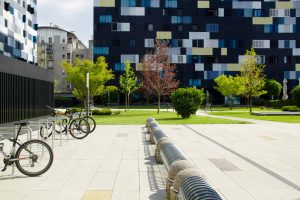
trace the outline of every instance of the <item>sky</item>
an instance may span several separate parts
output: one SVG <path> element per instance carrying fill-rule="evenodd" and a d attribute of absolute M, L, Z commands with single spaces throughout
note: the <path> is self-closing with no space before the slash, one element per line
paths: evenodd
<path fill-rule="evenodd" d="M 68 31 L 74 31 L 77 36 L 84 44 L 88 46 L 88 40 L 92 39 L 93 31 L 93 0 L 37 0 L 38 12 L 38 26 L 48 26 L 52 23 Z"/>

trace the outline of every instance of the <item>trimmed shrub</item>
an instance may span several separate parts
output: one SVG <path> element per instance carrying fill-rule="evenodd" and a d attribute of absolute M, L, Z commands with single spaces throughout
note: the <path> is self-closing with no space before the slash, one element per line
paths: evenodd
<path fill-rule="evenodd" d="M 296 106 L 284 106 L 282 109 L 282 111 L 296 112 L 300 112 L 300 108 Z"/>
<path fill-rule="evenodd" d="M 294 88 L 291 92 L 292 97 L 294 100 L 297 106 L 300 107 L 300 86 L 298 86 Z"/>
<path fill-rule="evenodd" d="M 113 111 L 113 115 L 117 115 L 121 114 L 121 111 L 117 110 L 118 111 Z"/>
<path fill-rule="evenodd" d="M 276 109 L 280 109 L 285 106 L 295 105 L 295 101 L 292 99 L 285 100 L 279 99 L 281 100 L 274 100 L 264 101 L 266 102 L 266 106 L 268 107 L 272 107 Z"/>
<path fill-rule="evenodd" d="M 203 90 L 201 90 L 194 88 L 181 88 L 176 90 L 176 91 L 172 93 L 171 98 L 172 105 L 176 111 L 178 115 L 179 115 L 183 118 L 189 118 L 191 115 L 196 113 L 196 112 L 200 107 L 205 97 Z"/>
<path fill-rule="evenodd" d="M 92 113 L 94 115 L 111 115 L 112 113 L 113 112 L 109 109 L 103 109 L 99 110 L 93 110 Z"/>

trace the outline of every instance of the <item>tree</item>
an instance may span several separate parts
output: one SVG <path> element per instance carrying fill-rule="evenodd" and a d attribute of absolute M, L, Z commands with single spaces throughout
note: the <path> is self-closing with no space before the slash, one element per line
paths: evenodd
<path fill-rule="evenodd" d="M 114 76 L 111 69 L 110 71 L 106 62 L 106 58 L 102 56 L 97 59 L 95 63 L 93 61 L 86 59 L 82 60 L 76 59 L 73 64 L 69 63 L 68 61 L 64 61 L 60 64 L 64 69 L 67 76 L 66 79 L 72 86 L 72 92 L 75 97 L 79 100 L 84 101 L 86 98 L 87 89 L 86 88 L 86 75 L 89 71 L 90 81 L 90 97 L 92 98 L 95 96 L 101 95 L 105 93 L 107 89 L 110 89 L 110 86 L 104 86 L 108 81 L 114 79 Z"/>
<path fill-rule="evenodd" d="M 300 86 L 296 86 L 291 92 L 292 97 L 294 100 L 297 106 L 300 108 Z"/>
<path fill-rule="evenodd" d="M 205 95 L 203 89 L 201 90 L 194 88 L 180 88 L 173 92 L 171 96 L 171 100 L 172 104 L 178 115 L 179 115 L 183 118 L 189 118 L 191 115 L 196 113 L 196 112 L 200 107 L 205 97 Z"/>
<path fill-rule="evenodd" d="M 235 77 L 223 75 L 221 75 L 214 80 L 217 85 L 215 88 L 218 91 L 224 96 L 228 97 L 230 108 L 231 111 L 232 109 L 232 105 L 234 100 L 233 97 L 241 95 L 242 93 L 245 89 L 245 85 L 243 79 L 240 77 L 239 76 Z"/>
<path fill-rule="evenodd" d="M 241 71 L 240 78 L 242 78 L 244 83 L 244 90 L 242 93 L 249 101 L 249 109 L 251 114 L 252 112 L 252 98 L 254 97 L 258 97 L 266 93 L 265 89 L 264 91 L 265 82 L 264 67 L 266 67 L 258 62 L 258 57 L 256 53 L 252 47 L 251 50 L 247 50 L 241 65 Z"/>
<path fill-rule="evenodd" d="M 278 99 L 282 89 L 282 84 L 277 81 L 273 79 L 267 79 L 265 83 L 265 88 L 264 88 L 267 92 L 268 96 L 270 96 L 272 100 L 273 98 L 274 96 L 277 100 Z"/>
<path fill-rule="evenodd" d="M 161 97 L 165 95 L 170 95 L 177 87 L 179 82 L 175 79 L 175 75 L 176 66 L 170 63 L 169 48 L 167 42 L 165 41 L 156 40 L 155 48 L 155 52 L 150 52 L 145 55 L 141 63 L 142 72 L 143 86 L 142 86 L 148 93 L 156 96 L 158 100 L 157 101 L 158 106 L 157 112 L 159 115 L 160 109 Z"/>
<path fill-rule="evenodd" d="M 121 75 L 120 78 L 119 82 L 121 90 L 121 91 L 125 93 L 125 113 L 128 108 L 129 110 L 129 103 L 130 95 L 133 91 L 134 92 L 140 88 L 140 84 L 138 84 L 138 79 L 134 71 L 129 62 L 129 61 L 126 60 L 124 64 L 125 64 L 125 71 L 124 75 Z"/>

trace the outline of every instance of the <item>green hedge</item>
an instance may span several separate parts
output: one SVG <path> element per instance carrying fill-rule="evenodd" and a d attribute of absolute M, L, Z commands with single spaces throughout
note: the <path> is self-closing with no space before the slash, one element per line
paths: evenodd
<path fill-rule="evenodd" d="M 100 109 L 102 110 L 98 109 L 100 110 L 93 110 L 92 113 L 94 115 L 111 115 L 112 113 L 113 112 L 109 109 Z"/>
<path fill-rule="evenodd" d="M 300 86 L 298 86 L 294 88 L 291 92 L 293 98 L 297 106 L 300 107 Z"/>
<path fill-rule="evenodd" d="M 300 108 L 296 106 L 284 106 L 283 108 L 282 106 L 282 111 L 296 112 L 300 112 Z"/>
<path fill-rule="evenodd" d="M 279 99 L 281 100 L 272 100 L 266 101 L 266 106 L 268 107 L 272 107 L 276 109 L 280 109 L 285 106 L 291 106 L 295 105 L 295 101 L 292 99 L 285 100 Z"/>

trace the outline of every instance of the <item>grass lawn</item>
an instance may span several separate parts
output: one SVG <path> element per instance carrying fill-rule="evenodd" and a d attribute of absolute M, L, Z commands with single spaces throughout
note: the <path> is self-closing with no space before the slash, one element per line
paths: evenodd
<path fill-rule="evenodd" d="M 233 108 L 231 111 L 229 107 L 225 107 L 217 106 L 216 107 L 212 107 L 212 111 L 219 112 L 249 112 L 249 108 L 245 107 L 233 107 Z M 280 112 L 283 110 L 279 109 L 274 109 L 270 107 L 253 107 L 253 111 L 264 112 Z"/>
<path fill-rule="evenodd" d="M 146 121 L 147 118 L 151 116 L 155 118 L 160 124 L 244 124 L 248 122 L 246 122 L 237 121 L 207 117 L 193 116 L 188 119 L 183 119 L 177 116 L 177 114 L 172 112 L 162 112 L 158 115 L 157 116 L 156 111 L 145 111 L 131 110 L 127 112 L 121 111 L 120 115 L 117 115 L 93 116 L 96 121 L 97 125 L 144 125 Z"/>
<path fill-rule="evenodd" d="M 234 111 L 228 112 L 209 112 L 209 114 L 214 115 L 222 116 L 235 117 L 252 119 L 263 120 L 278 122 L 296 123 L 300 123 L 300 116 L 258 116 L 250 115 L 250 113 L 248 112 L 239 112 L 232 110 Z"/>

